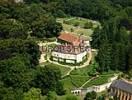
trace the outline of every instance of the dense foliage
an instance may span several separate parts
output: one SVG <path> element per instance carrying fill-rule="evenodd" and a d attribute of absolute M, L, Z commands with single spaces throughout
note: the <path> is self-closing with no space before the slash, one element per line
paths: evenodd
<path fill-rule="evenodd" d="M 45 94 L 46 94 L 50 91 L 54 91 L 59 95 L 61 95 L 65 93 L 64 89 L 63 91 L 63 86 L 59 80 L 60 80 L 61 76 L 59 69 L 48 66 L 45 68 L 41 68 L 38 66 L 39 62 L 40 54 L 39 47 L 36 42 L 31 40 L 30 37 L 44 38 L 57 36 L 62 29 L 62 28 L 61 24 L 57 23 L 55 17 L 44 9 L 42 5 L 43 4 L 28 4 L 18 3 L 18 4 L 14 2 L 9 0 L 9 1 L 2 0 L 1 2 L 0 0 L 0 100 L 27 100 L 31 99 L 31 98 L 35 100 L 38 99 L 40 100 L 40 95 Z M 40 82 L 41 84 L 37 83 Z"/>
<path fill-rule="evenodd" d="M 93 91 L 92 92 L 88 92 L 85 97 L 84 100 L 95 100 L 97 97 L 97 93 Z"/>
<path fill-rule="evenodd" d="M 1 11 L 0 18 L 0 38 L 20 38 L 24 39 L 28 37 L 26 36 L 32 35 L 30 36 L 35 36 L 39 38 L 48 37 L 52 37 L 57 36 L 62 29 L 62 28 L 61 24 L 57 23 L 55 18 L 48 12 L 44 9 L 42 4 L 29 4 L 31 5 L 23 4 L 19 4 L 13 3 L 9 1 L 7 2 L 3 0 L 1 1 L 0 2 L 0 13 Z"/>
<path fill-rule="evenodd" d="M 65 92 L 62 83 L 60 82 L 61 76 L 59 69 L 54 67 L 46 66 L 42 68 L 38 66 L 38 60 L 40 56 L 39 48 L 35 41 L 30 40 L 30 37 L 44 38 L 55 37 L 59 35 L 59 33 L 62 29 L 62 25 L 56 21 L 56 17 L 75 16 L 83 17 L 91 19 L 99 20 L 102 24 L 102 28 L 97 28 L 92 36 L 93 40 L 92 43 L 92 47 L 98 49 L 99 51 L 96 59 L 99 64 L 97 71 L 101 72 L 105 71 L 114 70 L 120 70 L 128 73 L 131 78 L 132 74 L 132 31 L 131 33 L 132 25 L 132 0 L 23 0 L 25 3 L 15 3 L 14 0 L 0 0 L 0 100 L 27 100 L 31 99 L 36 100 L 40 100 L 40 97 L 45 94 L 47 95 L 47 100 L 52 97 L 50 91 L 54 91 L 59 95 L 63 95 Z M 66 100 L 76 100 L 76 97 L 72 96 L 68 96 Z M 91 26 L 87 26 L 87 22 L 84 28 L 88 28 Z M 94 94 L 86 94 L 86 100 L 88 96 Z"/>
<path fill-rule="evenodd" d="M 120 70 L 125 72 L 126 71 L 130 70 L 132 67 L 130 62 L 132 62 L 131 58 L 132 54 L 130 49 L 132 45 L 131 40 L 131 31 L 126 30 L 126 29 L 121 23 L 121 19 L 119 18 L 112 18 L 111 20 L 107 21 L 104 22 L 104 25 L 102 29 L 97 28 L 92 37 L 93 37 L 92 46 L 95 48 L 99 49 L 98 55 L 97 55 L 96 59 L 99 63 L 100 67 L 98 69 L 99 72 L 113 70 Z"/>

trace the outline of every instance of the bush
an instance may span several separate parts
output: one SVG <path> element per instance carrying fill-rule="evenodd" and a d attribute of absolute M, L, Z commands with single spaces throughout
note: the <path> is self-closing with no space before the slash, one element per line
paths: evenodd
<path fill-rule="evenodd" d="M 75 29 L 71 28 L 71 32 L 74 32 L 74 30 Z"/>
<path fill-rule="evenodd" d="M 93 26 L 92 22 L 86 22 L 84 25 L 85 30 L 86 29 L 89 29 L 93 27 Z"/>
<path fill-rule="evenodd" d="M 58 10 L 55 15 L 57 16 L 55 17 L 59 17 L 62 18 L 66 17 L 66 15 L 62 10 Z"/>
<path fill-rule="evenodd" d="M 70 25 L 72 24 L 68 21 L 64 20 L 63 23 L 66 24 Z"/>
<path fill-rule="evenodd" d="M 68 95 L 66 98 L 66 100 L 77 100 L 77 97 L 74 95 Z"/>
<path fill-rule="evenodd" d="M 79 26 L 79 22 L 75 22 L 74 25 L 75 27 Z"/>
<path fill-rule="evenodd" d="M 53 92 L 49 91 L 45 100 L 57 100 L 57 97 L 55 92 Z"/>
<path fill-rule="evenodd" d="M 97 93 L 93 91 L 92 92 L 88 92 L 85 97 L 84 100 L 92 100 L 96 99 L 97 95 Z"/>

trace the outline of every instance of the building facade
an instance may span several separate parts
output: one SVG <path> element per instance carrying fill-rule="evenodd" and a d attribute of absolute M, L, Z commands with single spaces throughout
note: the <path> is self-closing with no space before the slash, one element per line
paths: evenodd
<path fill-rule="evenodd" d="M 57 39 L 57 42 L 61 45 L 57 45 L 53 50 L 51 56 L 52 54 L 52 60 L 59 62 L 66 63 L 70 63 L 75 64 L 80 63 L 86 59 L 87 59 L 87 56 L 88 48 L 89 42 L 87 42 L 79 37 L 69 33 L 64 33 L 60 35 Z M 86 43 L 87 43 L 88 43 L 87 45 Z"/>
<path fill-rule="evenodd" d="M 87 53 L 85 50 L 84 52 L 77 54 L 73 54 L 67 53 L 57 52 L 53 51 L 52 54 L 53 58 L 51 58 L 55 61 L 69 63 L 73 63 L 73 64 L 77 63 L 81 63 L 82 61 L 86 59 Z"/>
<path fill-rule="evenodd" d="M 110 96 L 112 97 L 116 97 L 120 100 L 132 100 L 132 82 L 129 82 L 125 80 L 117 80 L 113 82 L 110 87 Z"/>
<path fill-rule="evenodd" d="M 113 81 L 114 81 L 119 77 L 117 76 L 113 76 L 115 77 L 110 77 L 112 78 L 108 79 L 108 83 L 107 83 L 100 85 L 94 86 L 96 85 L 86 88 L 80 88 L 72 89 L 71 92 L 72 94 L 77 95 L 86 95 L 86 93 L 94 91 L 98 93 L 98 92 L 102 92 L 105 91 L 110 88 L 111 85 Z"/>

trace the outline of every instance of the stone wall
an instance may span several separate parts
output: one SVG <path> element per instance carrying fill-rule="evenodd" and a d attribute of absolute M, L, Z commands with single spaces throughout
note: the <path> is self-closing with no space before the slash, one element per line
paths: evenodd
<path fill-rule="evenodd" d="M 107 90 L 109 88 L 113 81 L 117 79 L 118 77 L 119 76 L 115 76 L 111 78 L 110 78 L 108 83 L 102 84 L 102 85 L 87 87 L 89 88 L 82 88 L 70 90 L 72 91 L 70 92 L 76 95 L 79 95 L 77 94 L 76 94 L 76 90 L 80 92 L 79 93 L 80 95 L 84 95 L 88 92 L 93 92 L 91 91 L 100 92 Z"/>

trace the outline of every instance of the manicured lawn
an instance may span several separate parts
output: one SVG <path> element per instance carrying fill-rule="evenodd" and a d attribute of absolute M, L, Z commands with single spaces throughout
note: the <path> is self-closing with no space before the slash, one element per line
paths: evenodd
<path fill-rule="evenodd" d="M 110 74 L 106 75 L 101 75 L 98 77 L 94 79 L 87 83 L 84 87 L 85 88 L 95 85 L 101 85 L 108 82 L 108 79 L 112 77 L 114 75 L 112 74 L 108 75 Z"/>
<path fill-rule="evenodd" d="M 72 29 L 74 30 L 72 31 L 78 35 L 82 34 L 83 32 L 83 35 L 88 36 L 92 36 L 90 35 L 94 32 L 93 31 L 92 29 L 87 29 L 75 27 L 72 25 L 64 24 L 63 22 L 62 26 L 63 24 L 63 30 L 66 31 L 71 32 L 71 28 Z"/>
<path fill-rule="evenodd" d="M 67 77 L 61 80 L 62 84 L 63 82 L 64 87 L 69 94 L 70 92 L 70 90 L 76 87 L 73 85 L 70 77 Z"/>
<path fill-rule="evenodd" d="M 80 69 L 76 69 L 71 72 L 71 75 L 77 75 L 84 76 L 88 76 L 88 73 L 87 73 L 89 69 L 88 67 L 90 66 L 88 66 Z"/>
<path fill-rule="evenodd" d="M 86 76 L 75 75 L 71 75 L 71 79 L 73 84 L 78 88 L 82 86 L 87 80 L 89 80 L 90 77 Z"/>
<path fill-rule="evenodd" d="M 87 36 L 91 36 L 92 32 L 93 34 L 93 29 L 87 29 L 83 28 L 85 23 L 88 22 L 92 22 L 93 24 L 93 28 L 97 28 L 95 27 L 100 26 L 100 23 L 96 21 L 91 20 L 83 18 L 71 17 L 69 18 L 58 18 L 57 21 L 58 22 L 62 23 L 63 29 L 65 31 L 71 32 L 71 30 L 72 28 L 73 32 L 78 34 L 79 35 L 83 33 L 83 35 Z M 79 24 L 80 25 L 76 27 L 74 26 L 77 22 Z M 69 23 L 64 23 L 64 21 L 68 22 Z"/>
<path fill-rule="evenodd" d="M 68 24 L 72 25 L 76 25 L 74 24 L 78 23 L 80 27 L 83 27 L 86 22 L 89 22 L 87 23 L 92 22 L 94 26 L 95 27 L 96 27 L 100 25 L 101 24 L 97 21 L 94 21 L 89 19 L 77 17 L 68 17 L 64 18 L 58 18 L 57 21 L 62 23 L 64 21 L 68 22 Z"/>
<path fill-rule="evenodd" d="M 64 87 L 67 91 L 69 93 L 71 89 L 78 88 L 82 86 L 87 80 L 89 80 L 90 77 L 86 76 L 75 75 L 71 75 L 61 80 L 64 85 Z"/>
<path fill-rule="evenodd" d="M 88 73 L 89 72 L 93 70 L 93 66 L 91 65 L 88 66 L 84 68 L 78 69 L 72 71 L 71 74 L 72 79 L 76 85 L 76 86 L 80 86 L 81 85 L 91 78 L 93 77 L 91 76 L 89 76 Z M 98 78 L 92 80 L 83 87 L 89 87 L 93 85 L 100 85 L 108 82 L 108 79 L 114 76 L 115 73 L 119 73 L 120 72 L 112 71 L 108 71 L 110 72 L 105 72 L 99 75 L 99 77 L 96 77 Z"/>
<path fill-rule="evenodd" d="M 64 19 L 66 21 L 71 25 L 76 25 L 74 24 L 78 23 L 80 27 L 83 27 L 86 22 L 90 22 L 90 20 L 82 18 L 78 18 L 72 17 L 74 18 L 70 20 Z"/>
<path fill-rule="evenodd" d="M 89 65 L 85 67 L 80 69 L 76 69 L 71 72 L 71 75 L 75 75 L 86 76 L 90 76 L 87 74 L 93 70 L 93 68 L 92 64 Z"/>
<path fill-rule="evenodd" d="M 49 66 L 51 66 L 56 67 L 60 69 L 62 75 L 64 75 L 71 69 L 69 68 L 68 68 L 54 64 L 49 64 Z"/>

